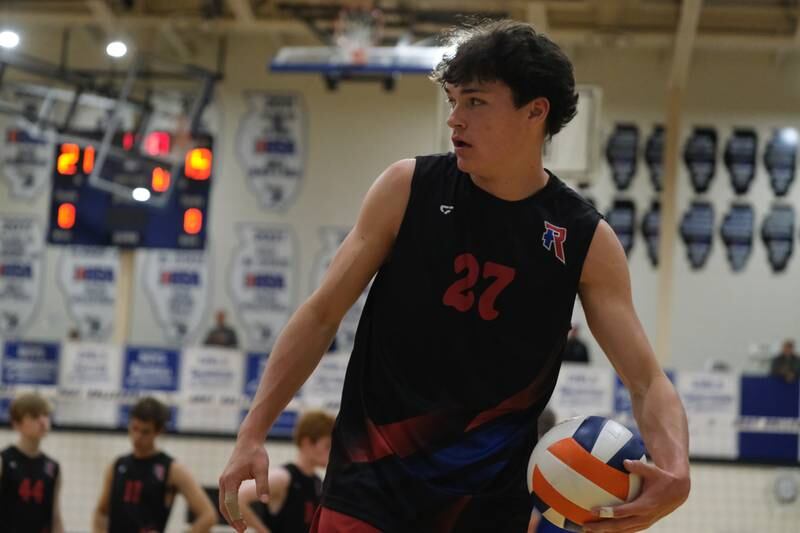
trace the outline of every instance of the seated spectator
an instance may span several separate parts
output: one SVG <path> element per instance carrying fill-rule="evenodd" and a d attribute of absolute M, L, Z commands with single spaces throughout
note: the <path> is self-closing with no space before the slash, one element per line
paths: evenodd
<path fill-rule="evenodd" d="M 563 361 L 588 364 L 589 362 L 589 354 L 585 343 L 578 338 L 579 328 L 578 324 L 573 324 L 571 329 L 570 329 L 563 353 Z"/>
<path fill-rule="evenodd" d="M 226 322 L 226 312 L 223 310 L 218 310 L 216 314 L 216 325 L 208 332 L 204 342 L 205 346 L 218 346 L 232 348 L 238 348 L 238 341 L 236 333 Z"/>
<path fill-rule="evenodd" d="M 794 341 L 788 339 L 783 342 L 781 351 L 772 359 L 771 370 L 771 375 L 779 378 L 788 383 L 796 382 L 800 373 L 800 358 L 794 349 Z"/>

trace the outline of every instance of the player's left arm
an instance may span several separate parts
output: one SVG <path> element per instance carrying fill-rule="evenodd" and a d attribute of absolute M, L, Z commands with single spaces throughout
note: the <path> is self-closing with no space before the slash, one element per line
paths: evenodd
<path fill-rule="evenodd" d="M 188 506 L 196 517 L 189 530 L 193 533 L 208 532 L 217 523 L 217 514 L 211 501 L 202 488 L 192 476 L 186 467 L 174 461 L 170 467 L 169 479 L 169 483 L 176 488 L 187 501 Z"/>
<path fill-rule="evenodd" d="M 687 499 L 690 488 L 688 453 L 688 430 L 685 412 L 676 391 L 658 363 L 633 306 L 629 271 L 625 254 L 613 230 L 605 221 L 600 221 L 594 236 L 582 272 L 579 289 L 580 297 L 590 329 L 631 394 L 633 413 L 653 464 L 626 460 L 626 469 L 643 477 L 642 493 L 632 502 L 597 512 L 599 516 L 612 516 L 614 518 L 586 524 L 585 531 L 602 531 L 625 532 L 642 530 L 673 511 Z"/>
<path fill-rule="evenodd" d="M 60 471 L 55 483 L 53 503 L 53 516 L 52 533 L 64 533 L 64 529 L 61 511 L 60 500 L 62 480 L 62 475 Z"/>

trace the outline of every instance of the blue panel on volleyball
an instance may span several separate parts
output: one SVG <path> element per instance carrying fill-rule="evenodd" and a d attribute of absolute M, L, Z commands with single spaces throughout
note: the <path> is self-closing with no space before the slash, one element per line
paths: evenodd
<path fill-rule="evenodd" d="M 799 382 L 789 383 L 774 377 L 752 377 L 746 376 L 741 378 L 741 416 L 757 416 L 798 418 L 800 414 L 800 386 Z"/>
<path fill-rule="evenodd" d="M 409 74 L 429 74 L 442 58 L 447 49 L 440 47 L 406 46 L 384 47 L 366 47 L 362 61 L 356 62 L 340 47 L 330 46 L 328 47 L 282 47 L 269 64 L 270 72 L 315 73 L 337 75 L 344 74 L 354 76 Z"/>
<path fill-rule="evenodd" d="M 788 462 L 793 463 L 798 461 L 799 453 L 799 438 L 797 433 L 768 433 L 740 432 L 739 437 L 739 459 L 775 462 Z"/>

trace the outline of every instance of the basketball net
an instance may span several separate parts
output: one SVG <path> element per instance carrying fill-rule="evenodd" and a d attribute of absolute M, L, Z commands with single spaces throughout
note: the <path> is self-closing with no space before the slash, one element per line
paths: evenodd
<path fill-rule="evenodd" d="M 380 10 L 372 6 L 372 2 L 365 2 L 358 5 L 353 5 L 343 8 L 340 12 L 335 25 L 335 42 L 342 52 L 342 59 L 347 63 L 358 65 L 365 65 L 368 60 L 368 49 L 380 41 L 383 25 L 383 15 Z"/>

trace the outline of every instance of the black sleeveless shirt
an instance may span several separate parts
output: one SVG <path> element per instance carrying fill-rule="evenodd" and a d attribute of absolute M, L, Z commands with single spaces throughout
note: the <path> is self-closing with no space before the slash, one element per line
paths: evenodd
<path fill-rule="evenodd" d="M 316 475 L 307 476 L 294 464 L 289 463 L 282 466 L 290 473 L 290 481 L 285 500 L 278 513 L 271 514 L 268 507 L 259 501 L 255 507 L 263 522 L 272 533 L 308 533 L 315 512 L 319 504 L 322 487 L 322 479 Z"/>
<path fill-rule="evenodd" d="M 159 452 L 153 456 L 143 459 L 136 458 L 131 454 L 118 458 L 114 464 L 109 521 L 109 531 L 115 533 L 139 533 L 143 530 L 164 532 L 174 498 L 175 489 L 167 485 L 169 471 L 173 458 L 163 452 Z"/>
<path fill-rule="evenodd" d="M 334 429 L 331 456 L 324 485 L 322 505 L 363 520 L 386 532 L 453 531 L 525 531 L 532 506 L 525 479 L 528 457 L 536 441 L 537 419 L 555 386 L 585 257 L 601 215 L 587 202 L 551 173 L 545 186 L 528 198 L 514 202 L 499 199 L 475 185 L 469 175 L 458 170 L 454 154 L 417 157 L 409 200 L 392 252 L 377 274 L 362 313 L 344 385 L 340 412 Z"/>
<path fill-rule="evenodd" d="M 0 472 L 0 521 L 0 530 L 10 533 L 49 533 L 52 529 L 55 486 L 59 475 L 59 466 L 57 462 L 42 453 L 32 458 L 26 455 L 15 446 L 10 446 L 0 453 L 3 468 Z"/>

